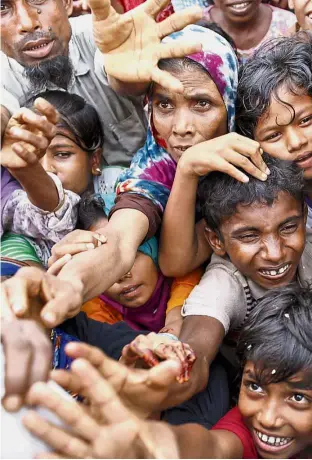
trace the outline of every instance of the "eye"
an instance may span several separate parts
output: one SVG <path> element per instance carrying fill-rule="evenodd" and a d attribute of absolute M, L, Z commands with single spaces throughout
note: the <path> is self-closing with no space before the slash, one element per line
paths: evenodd
<path fill-rule="evenodd" d="M 275 140 L 282 134 L 278 132 L 275 132 L 271 134 L 264 139 L 263 142 L 268 141 Z"/>
<path fill-rule="evenodd" d="M 261 386 L 260 386 L 255 382 L 250 381 L 246 381 L 245 384 L 248 390 L 254 393 L 262 393 L 264 392 Z"/>
<path fill-rule="evenodd" d="M 10 8 L 10 5 L 8 3 L 2 2 L 1 3 L 1 14 L 3 14 L 7 13 Z"/>
<path fill-rule="evenodd" d="M 295 223 L 291 223 L 293 224 L 289 224 L 285 225 L 282 229 L 282 232 L 288 234 L 294 233 L 298 228 L 298 225 Z"/>
<path fill-rule="evenodd" d="M 298 404 L 304 405 L 302 404 L 308 404 L 309 402 L 308 398 L 305 396 L 301 394 L 295 394 L 289 399 L 292 401 Z"/>
<path fill-rule="evenodd" d="M 196 107 L 198 107 L 202 109 L 206 109 L 210 107 L 210 105 L 211 105 L 209 101 L 205 100 L 198 100 L 196 103 Z"/>
<path fill-rule="evenodd" d="M 58 152 L 54 154 L 54 157 L 58 159 L 63 160 L 68 159 L 71 155 L 72 157 L 72 153 L 70 152 Z"/>
<path fill-rule="evenodd" d="M 34 4 L 36 5 L 40 4 L 42 4 L 47 0 L 28 0 L 29 5 L 30 4 Z"/>
<path fill-rule="evenodd" d="M 173 105 L 171 104 L 169 100 L 162 100 L 157 103 L 157 107 L 164 111 L 171 110 L 173 109 Z"/>
<path fill-rule="evenodd" d="M 256 242 L 258 240 L 258 236 L 259 235 L 250 233 L 251 234 L 246 234 L 239 236 L 239 240 L 243 242 L 244 243 L 249 243 Z"/>
<path fill-rule="evenodd" d="M 306 124 L 312 120 L 312 115 L 308 115 L 310 116 L 305 117 L 300 121 L 300 125 L 302 125 Z"/>

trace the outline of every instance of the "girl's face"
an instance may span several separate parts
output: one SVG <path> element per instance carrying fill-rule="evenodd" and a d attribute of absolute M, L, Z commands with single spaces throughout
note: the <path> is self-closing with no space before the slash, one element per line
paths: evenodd
<path fill-rule="evenodd" d="M 150 298 L 155 290 L 158 279 L 158 273 L 157 268 L 152 259 L 142 252 L 138 251 L 132 269 L 117 282 L 104 293 L 113 300 L 123 305 L 123 306 L 133 308 L 143 306 Z"/>
<path fill-rule="evenodd" d="M 311 0 L 289 0 L 289 8 L 294 10 L 296 17 L 301 29 L 306 30 L 312 30 L 312 4 Z"/>
<path fill-rule="evenodd" d="M 285 103 L 282 103 L 272 98 L 270 106 L 267 112 L 262 115 L 258 122 L 255 132 L 255 139 L 260 143 L 263 150 L 271 156 L 286 160 L 295 161 L 304 171 L 304 176 L 307 180 L 312 179 L 312 98 L 307 95 L 297 95 L 282 87 L 278 93 L 279 99 Z"/>
<path fill-rule="evenodd" d="M 253 363 L 249 360 L 245 365 L 240 392 L 238 407 L 252 435 L 257 450 L 261 458 L 298 458 L 298 454 L 312 447 L 312 398 L 311 375 L 312 370 L 295 374 L 286 381 L 262 386 L 257 379 Z"/>
<path fill-rule="evenodd" d="M 96 170 L 99 166 L 101 152 L 99 151 L 92 155 L 88 154 L 85 150 L 81 149 L 75 142 L 72 134 L 68 131 L 64 129 L 58 129 L 57 135 L 55 136 L 41 161 L 42 165 L 46 171 L 56 174 L 61 181 L 64 188 L 80 195 L 87 189 L 92 177 L 92 174 L 96 175 Z"/>
<path fill-rule="evenodd" d="M 215 84 L 211 79 L 209 75 L 203 71 L 186 69 L 177 75 L 184 87 L 184 94 L 176 94 L 171 92 L 157 84 L 154 85 L 152 97 L 153 123 L 156 130 L 160 137 L 165 140 L 168 152 L 177 162 L 186 149 L 201 142 L 212 139 L 227 133 L 227 112 L 222 98 Z"/>
<path fill-rule="evenodd" d="M 233 22 L 236 25 L 242 23 L 247 23 L 254 18 L 257 13 L 262 0 L 214 0 L 215 6 L 221 10 L 224 16 L 229 23 Z"/>

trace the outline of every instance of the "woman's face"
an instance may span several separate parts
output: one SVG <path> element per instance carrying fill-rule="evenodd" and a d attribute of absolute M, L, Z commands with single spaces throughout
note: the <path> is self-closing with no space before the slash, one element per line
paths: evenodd
<path fill-rule="evenodd" d="M 64 188 L 80 195 L 87 189 L 95 170 L 99 166 L 100 158 L 100 153 L 98 152 L 93 155 L 87 154 L 89 153 L 82 149 L 74 142 L 72 134 L 69 131 L 58 129 L 58 133 L 52 141 L 46 153 L 42 159 L 41 163 L 46 171 L 56 174 L 62 183 Z"/>
<path fill-rule="evenodd" d="M 151 297 L 156 287 L 158 279 L 158 270 L 151 257 L 139 251 L 138 250 L 134 264 L 131 270 L 106 291 L 105 294 L 113 300 L 126 307 L 133 308 L 143 306 Z"/>
<path fill-rule="evenodd" d="M 258 12 L 261 0 L 214 0 L 214 4 L 221 11 L 228 22 L 237 24 L 242 23 L 247 23 L 253 19 Z"/>
<path fill-rule="evenodd" d="M 168 152 L 177 162 L 186 149 L 203 141 L 209 140 L 227 133 L 227 112 L 222 98 L 215 84 L 212 80 L 208 73 L 193 68 L 184 70 L 178 73 L 172 73 L 183 83 L 184 89 L 184 94 L 176 94 L 171 92 L 157 84 L 154 85 L 152 97 L 153 123 L 156 130 L 160 137 L 165 140 Z"/>
<path fill-rule="evenodd" d="M 278 98 L 285 103 L 280 102 L 274 98 L 272 98 L 270 106 L 266 113 L 262 115 L 257 124 L 255 131 L 255 138 L 261 145 L 262 149 L 270 155 L 284 160 L 295 161 L 298 166 L 304 170 L 304 176 L 306 180 L 312 180 L 312 99 L 309 95 L 303 94 L 295 94 L 282 87 L 278 93 Z"/>

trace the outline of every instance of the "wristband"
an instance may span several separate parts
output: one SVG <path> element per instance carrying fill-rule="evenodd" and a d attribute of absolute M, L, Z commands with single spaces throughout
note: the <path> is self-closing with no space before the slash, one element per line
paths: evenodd
<path fill-rule="evenodd" d="M 166 337 L 167 337 L 174 341 L 179 341 L 179 338 L 173 334 L 165 332 L 163 333 L 159 333 L 156 335 L 160 335 Z"/>

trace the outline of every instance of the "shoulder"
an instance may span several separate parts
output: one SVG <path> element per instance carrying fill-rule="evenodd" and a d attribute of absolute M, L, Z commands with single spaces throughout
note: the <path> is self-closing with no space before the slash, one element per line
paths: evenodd
<path fill-rule="evenodd" d="M 297 20 L 295 14 L 287 10 L 282 9 L 271 5 L 269 5 L 272 10 L 272 24 L 283 27 L 283 29 L 287 29 L 295 24 Z"/>

